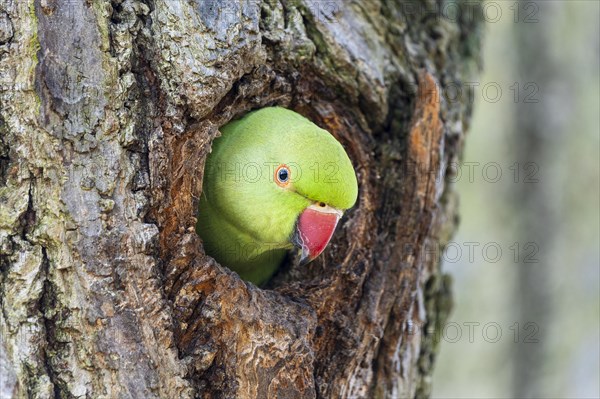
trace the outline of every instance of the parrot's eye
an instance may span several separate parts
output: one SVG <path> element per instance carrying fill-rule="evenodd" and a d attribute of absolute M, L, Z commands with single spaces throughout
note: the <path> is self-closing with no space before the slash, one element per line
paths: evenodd
<path fill-rule="evenodd" d="M 289 168 L 285 165 L 281 165 L 276 169 L 275 174 L 275 179 L 277 184 L 282 187 L 286 187 L 288 185 L 290 177 L 290 173 Z"/>

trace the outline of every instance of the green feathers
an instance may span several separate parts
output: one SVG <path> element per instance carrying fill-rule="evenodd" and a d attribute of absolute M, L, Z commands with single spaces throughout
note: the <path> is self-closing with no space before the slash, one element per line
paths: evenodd
<path fill-rule="evenodd" d="M 301 245 L 296 226 L 300 215 L 313 204 L 318 204 L 325 209 L 344 210 L 353 206 L 357 197 L 357 181 L 352 165 L 341 144 L 330 134 L 295 112 L 283 108 L 273 107 L 255 111 L 221 128 L 222 137 L 215 139 L 212 152 L 206 162 L 203 190 L 199 208 L 197 231 L 203 240 L 206 252 L 222 264 L 239 273 L 242 278 L 258 284 L 268 279 L 275 271 L 293 244 Z M 308 226 L 308 235 L 300 234 L 306 243 L 314 230 L 320 229 L 318 224 Z"/>

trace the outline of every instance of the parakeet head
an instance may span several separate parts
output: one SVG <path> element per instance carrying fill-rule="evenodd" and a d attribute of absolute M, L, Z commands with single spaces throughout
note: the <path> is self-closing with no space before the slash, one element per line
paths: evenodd
<path fill-rule="evenodd" d="M 322 252 L 328 243 L 344 211 L 355 204 L 358 191 L 356 176 L 352 165 L 342 145 L 329 133 L 295 112 L 279 107 L 270 107 L 251 112 L 241 119 L 229 123 L 221 128 L 222 136 L 214 141 L 213 150 L 207 161 L 203 194 L 217 213 L 249 240 L 272 249 L 289 248 L 296 245 L 302 248 L 302 258 L 304 262 L 312 260 Z M 206 234 L 199 228 L 201 236 Z"/>

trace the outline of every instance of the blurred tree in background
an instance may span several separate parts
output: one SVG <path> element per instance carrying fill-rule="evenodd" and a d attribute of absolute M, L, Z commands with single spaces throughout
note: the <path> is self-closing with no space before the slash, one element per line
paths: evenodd
<path fill-rule="evenodd" d="M 463 217 L 459 234 L 444 256 L 445 270 L 455 277 L 456 307 L 442 338 L 440 361 L 434 380 L 434 397 L 599 397 L 599 208 L 599 132 L 600 4 L 594 1 L 502 2 L 485 2 L 487 29 L 484 50 L 484 74 L 475 91 L 475 115 L 462 166 L 456 179 L 461 193 L 461 213 Z"/>

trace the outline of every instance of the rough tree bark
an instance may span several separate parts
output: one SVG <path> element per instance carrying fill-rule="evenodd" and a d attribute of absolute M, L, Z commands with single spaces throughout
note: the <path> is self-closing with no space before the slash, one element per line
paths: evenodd
<path fill-rule="evenodd" d="M 448 313 L 449 285 L 427 248 L 442 248 L 456 226 L 456 196 L 442 176 L 459 155 L 471 111 L 466 92 L 450 101 L 439 94 L 473 78 L 478 70 L 480 28 L 478 4 L 472 3 L 377 1 L 237 0 L 4 0 L 0 5 L 0 397 L 186 398 L 197 397 L 408 397 L 428 395 L 436 343 L 434 332 Z M 201 190 L 204 160 L 219 126 L 251 109 L 275 103 L 304 114 L 333 133 L 345 146 L 359 174 L 359 204 L 345 216 L 326 254 L 301 270 L 289 266 L 264 290 L 248 284 L 204 254 L 201 241 L 194 232 L 196 206 Z M 453 18 L 443 18 L 438 11 L 452 5 Z"/>

